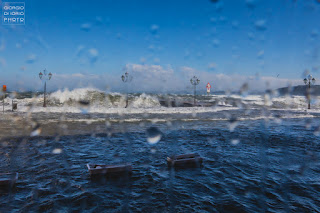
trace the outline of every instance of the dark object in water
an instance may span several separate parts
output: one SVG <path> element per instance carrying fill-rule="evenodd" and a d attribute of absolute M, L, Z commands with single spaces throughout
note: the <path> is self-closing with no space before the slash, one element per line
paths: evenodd
<path fill-rule="evenodd" d="M 18 173 L 16 172 L 14 173 L 0 173 L 0 187 L 11 187 L 15 184 L 18 179 Z"/>
<path fill-rule="evenodd" d="M 176 156 L 167 157 L 167 163 L 169 167 L 191 167 L 203 165 L 202 164 L 203 159 L 201 158 L 199 154 L 195 153 L 191 153 L 193 154 L 174 155 Z"/>
<path fill-rule="evenodd" d="M 111 165 L 93 164 L 87 164 L 88 172 L 89 170 L 90 175 L 104 175 L 119 174 L 127 172 L 130 173 L 132 172 L 132 168 L 131 164 L 127 164 Z"/>

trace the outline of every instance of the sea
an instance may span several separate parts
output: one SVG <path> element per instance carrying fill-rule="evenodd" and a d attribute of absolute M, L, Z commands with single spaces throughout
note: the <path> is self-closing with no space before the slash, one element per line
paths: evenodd
<path fill-rule="evenodd" d="M 60 90 L 47 94 L 47 107 L 43 107 L 43 93 L 9 93 L 4 100 L 4 112 L 1 117 L 0 172 L 19 172 L 19 178 L 14 186 L 0 188 L 0 212 L 320 212 L 320 165 L 319 161 L 320 111 L 319 100 L 314 96 L 311 101 L 311 109 L 307 109 L 307 101 L 305 96 L 280 95 L 274 92 L 259 94 L 199 94 L 195 100 L 193 94 L 131 94 L 113 93 L 91 88 L 81 88 L 72 90 Z M 86 163 L 114 165 L 126 163 L 132 164 L 132 173 L 104 176 L 90 176 Z M 196 153 L 203 158 L 202 164 L 180 168 L 168 167 L 167 156 Z M 17 109 L 12 111 L 12 102 L 17 103 Z"/>

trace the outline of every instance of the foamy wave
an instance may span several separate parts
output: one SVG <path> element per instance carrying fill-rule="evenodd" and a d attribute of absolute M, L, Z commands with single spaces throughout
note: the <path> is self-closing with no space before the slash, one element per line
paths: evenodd
<path fill-rule="evenodd" d="M 119 93 L 106 93 L 100 90 L 92 88 L 80 88 L 70 91 L 67 89 L 63 91 L 59 90 L 49 95 L 48 100 L 48 104 L 52 106 L 57 106 L 61 105 L 68 106 L 77 106 L 81 105 L 81 101 L 90 104 L 90 108 L 97 108 L 104 107 L 111 108 L 124 107 L 126 104 L 126 95 Z M 142 108 L 159 107 L 160 105 L 159 101 L 156 96 L 146 95 L 147 94 L 142 94 L 138 96 L 129 96 L 129 107 L 136 108 Z"/>
<path fill-rule="evenodd" d="M 147 95 L 143 93 L 139 97 L 135 97 L 132 103 L 128 105 L 130 106 L 128 107 L 139 108 L 147 108 L 156 107 L 160 107 L 160 103 L 158 99 L 157 98 L 153 96 Z"/>
<path fill-rule="evenodd" d="M 54 100 L 60 103 L 65 103 L 69 101 L 78 101 L 88 99 L 92 99 L 93 94 L 103 94 L 103 92 L 97 89 L 91 88 L 78 88 L 71 91 L 70 92 L 67 88 L 63 91 L 59 90 L 49 95 L 49 100 Z"/>
<path fill-rule="evenodd" d="M 15 99 L 18 103 L 18 111 L 47 112 L 66 112 L 77 113 L 85 111 L 87 112 L 108 113 L 125 113 L 129 112 L 136 113 L 143 112 L 147 109 L 152 113 L 169 113 L 205 112 L 213 112 L 217 109 L 229 110 L 243 108 L 249 109 L 256 108 L 266 107 L 270 109 L 276 109 L 305 110 L 307 105 L 306 97 L 302 96 L 279 97 L 269 98 L 268 96 L 256 95 L 241 96 L 237 95 L 205 95 L 197 96 L 197 104 L 204 107 L 180 107 L 183 106 L 192 106 L 193 102 L 193 96 L 186 94 L 172 94 L 168 95 L 162 94 L 128 94 L 129 104 L 128 108 L 124 109 L 126 105 L 126 94 L 105 92 L 94 88 L 79 88 L 72 90 L 59 90 L 48 95 L 47 100 L 47 108 L 43 108 L 43 95 L 38 96 L 31 98 Z M 311 104 L 313 110 L 320 110 L 319 101 L 320 103 L 320 97 L 313 97 Z M 9 95 L 5 100 L 5 109 L 10 109 L 12 100 Z M 166 101 L 174 104 L 169 104 L 165 105 Z M 165 106 L 175 106 L 172 109 Z"/>

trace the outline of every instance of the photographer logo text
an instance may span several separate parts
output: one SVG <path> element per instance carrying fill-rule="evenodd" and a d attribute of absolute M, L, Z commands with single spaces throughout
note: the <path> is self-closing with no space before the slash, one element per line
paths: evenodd
<path fill-rule="evenodd" d="M 5 25 L 24 25 L 25 23 L 25 3 L 23 2 L 3 2 L 2 9 L 2 23 Z"/>

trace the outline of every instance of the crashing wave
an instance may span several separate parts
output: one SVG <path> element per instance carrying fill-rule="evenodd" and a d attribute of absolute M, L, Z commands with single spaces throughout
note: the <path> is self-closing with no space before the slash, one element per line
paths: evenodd
<path fill-rule="evenodd" d="M 47 95 L 47 107 L 46 111 L 54 111 L 61 112 L 65 111 L 72 112 L 78 112 L 83 110 L 93 112 L 109 112 L 113 110 L 119 110 L 125 107 L 127 98 L 126 94 L 105 92 L 94 88 L 79 88 L 71 90 L 66 89 L 56 91 Z M 212 108 L 221 107 L 227 110 L 230 108 L 243 108 L 248 109 L 266 107 L 270 109 L 287 109 L 302 110 L 306 109 L 307 103 L 305 96 L 283 96 L 271 97 L 260 95 L 250 95 L 246 96 L 234 95 L 199 95 L 196 99 L 197 106 L 208 108 Z M 188 94 L 128 94 L 129 104 L 128 108 L 135 109 L 155 108 L 159 111 L 172 107 L 193 106 L 194 99 L 192 95 Z M 43 101 L 43 94 L 34 97 L 30 96 L 25 98 L 20 98 L 16 99 L 12 96 L 8 96 L 5 100 L 5 106 L 9 109 L 13 98 L 18 102 L 18 110 L 27 111 L 32 107 L 34 112 L 41 111 L 45 111 L 42 109 Z M 312 108 L 316 110 L 320 109 L 318 105 L 320 98 L 318 97 L 311 97 L 313 98 L 311 102 Z M 175 109 L 178 111 L 183 109 Z M 196 110 L 199 111 L 200 107 Z"/>
<path fill-rule="evenodd" d="M 124 107 L 126 100 L 126 95 L 119 93 L 107 93 L 97 89 L 91 88 L 80 88 L 69 91 L 67 88 L 63 91 L 59 90 L 55 92 L 50 94 L 48 98 L 48 104 L 50 105 L 57 106 L 61 105 L 68 106 L 90 105 L 92 107 L 106 107 L 111 108 L 116 107 Z M 138 108 L 142 108 L 159 107 L 160 105 L 159 101 L 156 96 L 147 95 L 143 93 L 144 94 L 129 95 L 129 107 Z"/>

